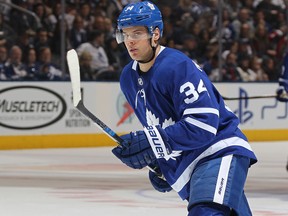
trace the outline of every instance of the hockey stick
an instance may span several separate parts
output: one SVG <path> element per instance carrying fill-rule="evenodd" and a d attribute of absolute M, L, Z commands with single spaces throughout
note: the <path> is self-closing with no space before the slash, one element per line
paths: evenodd
<path fill-rule="evenodd" d="M 91 120 L 103 131 L 113 140 L 121 146 L 124 146 L 122 145 L 123 141 L 124 140 L 120 137 L 111 129 L 103 122 L 88 110 L 85 106 L 82 100 L 80 82 L 80 72 L 79 61 L 77 53 L 74 49 L 72 49 L 67 52 L 67 57 L 66 55 L 72 86 L 72 90 L 73 104 L 75 108 L 76 108 L 89 119 Z M 160 178 L 164 178 L 160 172 L 158 167 L 151 168 L 153 167 L 148 166 L 149 169 L 153 172 Z"/>
<path fill-rule="evenodd" d="M 67 51 L 67 60 L 72 86 L 73 103 L 74 107 L 75 107 L 89 119 L 90 119 L 103 131 L 112 139 L 120 145 L 123 141 L 116 133 L 105 124 L 98 118 L 89 111 L 85 106 L 82 100 L 81 94 L 80 79 L 80 70 L 78 56 L 75 50 L 74 49 Z"/>
<path fill-rule="evenodd" d="M 255 96 L 239 97 L 227 97 L 223 96 L 221 97 L 225 100 L 235 100 L 250 99 L 258 99 L 271 98 L 275 98 L 278 96 L 276 95 L 264 95 L 260 96 Z"/>

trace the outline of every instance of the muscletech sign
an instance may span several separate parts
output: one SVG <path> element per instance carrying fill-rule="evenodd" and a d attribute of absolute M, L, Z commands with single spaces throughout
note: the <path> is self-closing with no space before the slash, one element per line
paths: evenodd
<path fill-rule="evenodd" d="M 37 86 L 30 86 L 16 86 L 7 88 L 0 90 L 0 126 L 12 129 L 25 130 L 41 128 L 48 126 L 60 120 L 64 115 L 66 113 L 67 107 L 65 100 L 57 93 L 49 89 Z"/>

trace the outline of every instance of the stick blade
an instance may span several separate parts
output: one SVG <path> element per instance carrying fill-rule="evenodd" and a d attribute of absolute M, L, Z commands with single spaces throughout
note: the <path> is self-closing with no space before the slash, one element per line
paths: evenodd
<path fill-rule="evenodd" d="M 73 105 L 76 107 L 81 99 L 81 95 L 80 78 L 80 70 L 78 57 L 77 52 L 73 49 L 72 49 L 67 52 L 66 60 L 67 59 L 68 66 L 70 75 L 71 83 L 72 83 Z"/>

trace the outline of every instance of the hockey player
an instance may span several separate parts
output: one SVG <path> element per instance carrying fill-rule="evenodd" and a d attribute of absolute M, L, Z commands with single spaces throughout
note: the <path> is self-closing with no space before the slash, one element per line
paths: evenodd
<path fill-rule="evenodd" d="M 283 63 L 282 72 L 279 78 L 279 86 L 276 91 L 277 97 L 278 100 L 282 102 L 288 102 L 288 52 L 286 52 L 286 54 L 283 60 Z M 288 172 L 288 159 L 286 165 L 286 169 Z"/>
<path fill-rule="evenodd" d="M 244 191 L 244 187 L 249 167 L 257 161 L 255 156 L 245 136 L 238 127 L 239 122 L 237 118 L 225 104 L 221 96 L 209 80 L 204 71 L 194 62 L 184 54 L 177 50 L 161 46 L 159 42 L 163 31 L 163 25 L 161 13 L 155 5 L 147 1 L 129 4 L 121 12 L 117 22 L 118 29 L 116 35 L 117 43 L 124 43 L 133 61 L 127 64 L 121 73 L 120 84 L 121 88 L 127 100 L 145 129 L 121 136 L 124 140 L 122 145 L 115 148 L 111 151 L 125 164 L 133 169 L 141 169 L 146 166 L 154 167 L 157 172 L 149 171 L 149 178 L 154 188 L 159 191 L 166 192 L 174 189 L 182 199 L 188 201 L 188 216 L 219 215 L 239 215 L 243 216 L 252 215 Z"/>
<path fill-rule="evenodd" d="M 288 52 L 287 52 L 284 58 L 283 63 L 282 72 L 279 79 L 279 86 L 276 91 L 277 97 L 278 100 L 282 102 L 288 102 Z"/>

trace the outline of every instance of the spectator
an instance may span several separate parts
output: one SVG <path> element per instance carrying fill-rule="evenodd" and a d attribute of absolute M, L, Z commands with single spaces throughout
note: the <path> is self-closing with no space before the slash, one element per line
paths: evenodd
<path fill-rule="evenodd" d="M 262 59 L 261 59 L 258 57 L 254 55 L 254 57 L 253 55 L 250 61 L 250 67 L 252 71 L 256 74 L 256 81 L 269 81 L 269 77 L 268 76 L 263 69 L 261 63 L 262 65 Z"/>
<path fill-rule="evenodd" d="M 96 80 L 95 79 L 96 75 L 95 71 L 91 68 L 92 57 L 90 53 L 86 51 L 84 51 L 79 57 L 80 72 L 80 76 L 81 80 L 86 81 Z"/>
<path fill-rule="evenodd" d="M 52 62 L 52 56 L 51 49 L 48 47 L 41 47 L 40 51 L 39 49 L 40 63 L 40 70 L 38 76 L 37 75 L 38 80 L 44 81 L 57 81 L 62 80 L 62 73 L 58 66 Z"/>
<path fill-rule="evenodd" d="M 13 46 L 12 46 L 9 52 L 9 57 L 5 64 L 5 74 L 8 80 L 24 80 L 27 78 L 27 74 L 26 67 L 22 61 L 22 51 L 19 46 L 15 45 Z"/>
<path fill-rule="evenodd" d="M 103 32 L 104 34 L 106 29 L 105 22 L 105 17 L 101 15 L 95 15 L 94 20 L 94 22 L 92 24 L 92 29 L 90 29 L 90 31 L 93 30 L 97 30 Z"/>
<path fill-rule="evenodd" d="M 264 25 L 267 31 L 269 32 L 271 30 L 271 26 L 269 24 L 265 19 L 265 15 L 263 11 L 261 10 L 259 10 L 255 12 L 254 19 L 254 26 L 258 26 L 259 24 Z"/>
<path fill-rule="evenodd" d="M 74 3 L 68 3 L 67 5 L 66 3 L 66 8 L 65 8 L 66 10 L 64 14 L 64 19 L 67 26 L 66 25 L 67 30 L 71 31 L 70 30 L 72 29 L 74 20 L 76 15 L 77 15 L 77 11 Z M 59 18 L 59 19 L 58 23 L 59 21 L 62 22 L 59 20 L 62 20 L 62 13 Z"/>
<path fill-rule="evenodd" d="M 234 0 L 229 0 L 223 5 L 222 22 L 223 29 L 221 30 L 222 40 L 223 59 L 230 51 L 231 44 L 239 43 L 239 47 L 237 53 L 239 65 L 242 57 L 257 55 L 263 63 L 262 66 L 266 65 L 266 58 L 269 66 L 271 57 L 277 74 L 280 73 L 280 63 L 286 49 L 287 39 L 287 25 L 285 5 L 283 0 L 244 0 L 240 1 Z M 188 34 L 193 37 L 197 42 L 196 57 L 187 51 L 187 55 L 194 59 L 196 58 L 199 64 L 206 64 L 212 59 L 207 59 L 206 54 L 212 43 L 215 50 L 219 49 L 218 43 L 219 39 L 217 1 L 215 0 L 209 1 L 199 0 L 195 1 L 189 0 L 170 1 L 161 0 L 155 1 L 160 6 L 164 20 L 165 30 L 160 42 L 166 46 L 182 50 L 189 48 L 184 43 L 183 36 Z M 60 39 L 61 3 L 52 1 L 38 1 L 12 0 L 12 2 L 23 8 L 35 13 L 39 17 L 41 21 L 42 28 L 39 28 L 37 21 L 32 16 L 10 7 L 10 13 L 4 12 L 0 17 L 0 46 L 5 46 L 8 50 L 15 45 L 20 46 L 24 57 L 28 56 L 27 53 L 32 43 L 37 52 L 43 47 L 51 47 L 53 55 L 52 62 L 60 65 Z M 107 40 L 114 36 L 114 26 L 112 25 L 124 5 L 132 1 L 104 0 L 96 1 L 88 0 L 67 1 L 64 17 L 69 31 L 66 31 L 66 50 L 72 48 L 78 49 L 78 46 L 88 42 L 88 31 L 99 30 L 103 32 Z M 118 56 L 123 54 L 117 52 L 114 54 L 109 51 L 105 41 L 105 45 L 100 45 L 106 49 L 106 54 L 112 54 L 107 60 L 111 65 L 115 65 L 115 61 L 110 63 L 109 60 L 123 58 Z M 211 68 L 211 71 L 219 71 L 218 64 L 213 64 L 215 68 Z M 273 75 L 268 73 L 269 80 L 274 80 Z M 79 31 L 76 21 L 81 26 Z M 71 28 L 72 20 L 75 25 Z M 80 16 L 83 22 L 78 21 Z M 5 22 L 3 22 L 3 16 L 5 16 Z M 86 37 L 82 34 L 86 31 Z M 217 76 L 213 77 L 217 80 Z"/>
<path fill-rule="evenodd" d="M 207 56 L 209 56 L 203 64 L 203 69 L 206 73 L 211 81 L 221 81 L 222 77 L 221 76 L 220 71 L 218 67 L 218 57 L 217 55 L 213 55 L 213 51 L 212 53 L 208 48 L 207 52 Z"/>
<path fill-rule="evenodd" d="M 126 49 L 122 46 L 117 44 L 115 37 L 111 37 L 107 40 L 106 44 L 106 48 L 107 54 L 109 61 L 110 65 L 114 68 L 115 72 L 116 73 L 120 73 L 125 65 L 131 60 L 131 59 Z M 114 75 L 118 77 L 120 75 L 118 74 Z"/>
<path fill-rule="evenodd" d="M 13 44 L 19 46 L 23 53 L 23 61 L 25 62 L 28 55 L 28 52 L 31 47 L 34 47 L 33 42 L 35 35 L 31 32 L 24 32 L 20 35 L 18 35 L 18 40 L 14 42 L 16 44 Z"/>
<path fill-rule="evenodd" d="M 1 13 L 0 15 L 3 20 L 5 20 L 5 22 L 9 23 L 10 19 L 11 7 L 11 5 L 9 5 L 10 2 L 11 4 L 11 0 L 3 0 L 3 2 L 2 0 L 3 4 L 1 4 Z M 7 4 L 4 3 L 9 3 Z"/>
<path fill-rule="evenodd" d="M 172 22 L 171 22 L 164 20 L 163 23 L 165 31 L 165 33 L 161 39 L 161 44 L 165 45 L 166 46 L 167 46 L 169 41 L 173 41 L 173 44 L 175 44 L 175 41 L 174 40 L 176 36 L 175 37 L 176 32 L 175 27 Z"/>
<path fill-rule="evenodd" d="M 237 0 L 230 0 L 225 3 L 227 3 L 226 6 L 227 10 L 229 11 L 230 17 L 232 20 L 236 19 L 240 9 L 243 5 L 241 1 Z"/>
<path fill-rule="evenodd" d="M 110 70 L 112 69 L 109 65 L 107 54 L 104 49 L 103 47 L 104 43 L 104 33 L 100 31 L 95 30 L 95 31 L 90 32 L 88 36 L 88 42 L 82 44 L 77 48 L 77 52 L 80 57 L 84 51 L 89 52 L 92 56 L 92 60 L 91 65 L 92 69 L 96 72 L 102 69 Z"/>
<path fill-rule="evenodd" d="M 271 27 L 273 28 L 277 28 L 278 27 L 278 23 L 276 22 L 278 17 L 278 13 L 282 12 L 281 11 L 281 6 L 273 4 L 271 0 L 263 0 L 257 5 L 255 5 L 255 7 L 256 11 L 261 10 L 264 12 L 266 21 L 272 25 Z"/>
<path fill-rule="evenodd" d="M 45 18 L 44 16 L 45 21 L 45 25 L 44 25 L 48 32 L 49 36 L 52 36 L 52 34 L 54 30 L 55 26 L 58 21 L 58 20 L 54 18 L 56 17 L 54 17 L 52 8 L 46 5 L 44 5 L 45 13 Z"/>
<path fill-rule="evenodd" d="M 35 37 L 34 46 L 35 48 L 37 53 L 39 53 L 40 49 L 43 47 L 50 47 L 51 43 L 51 41 L 49 37 L 48 32 L 45 28 L 41 28 L 37 30 L 36 39 Z M 57 39 L 60 40 L 60 39 L 61 38 Z"/>
<path fill-rule="evenodd" d="M 31 80 L 37 80 L 37 76 L 39 75 L 40 68 L 40 64 L 37 60 L 37 58 L 36 51 L 34 47 L 30 47 L 29 51 L 28 49 L 26 60 L 25 62 L 26 68 L 26 70 L 28 74 L 28 79 Z"/>
<path fill-rule="evenodd" d="M 262 62 L 262 66 L 263 70 L 268 76 L 269 81 L 278 81 L 278 77 L 279 79 L 281 69 L 278 68 L 277 70 L 274 59 L 270 57 L 266 57 L 261 60 L 263 60 Z"/>
<path fill-rule="evenodd" d="M 239 40 L 245 41 L 249 43 L 251 43 L 251 40 L 253 36 L 254 32 L 254 27 L 252 30 L 249 24 L 247 23 L 242 23 L 240 27 Z"/>
<path fill-rule="evenodd" d="M 241 77 L 241 80 L 245 82 L 254 81 L 256 81 L 257 77 L 256 73 L 250 69 L 250 57 L 248 56 L 243 56 L 239 61 L 239 66 L 237 67 L 237 71 L 238 71 Z"/>
<path fill-rule="evenodd" d="M 200 33 L 199 34 L 198 42 L 197 43 L 198 51 L 200 56 L 198 58 L 199 63 L 203 62 L 204 60 L 205 62 L 206 55 L 205 57 L 206 53 L 206 52 L 209 46 L 208 43 L 209 45 L 210 36 L 209 38 L 209 33 L 207 29 L 202 29 Z M 202 60 L 199 60 L 200 59 Z"/>
<path fill-rule="evenodd" d="M 87 32 L 84 27 L 84 22 L 82 17 L 80 16 L 76 16 L 73 23 L 73 28 L 71 29 L 69 33 L 69 37 L 70 43 L 72 48 L 76 49 L 80 44 L 87 42 Z"/>
<path fill-rule="evenodd" d="M 38 18 L 40 19 L 41 25 L 41 26 L 46 28 L 47 30 L 48 25 L 47 27 L 46 20 L 46 14 L 45 5 L 41 3 L 37 3 L 33 5 L 33 11 Z"/>
<path fill-rule="evenodd" d="M 113 0 L 100 0 L 99 2 L 98 0 L 97 7 L 103 10 L 104 11 L 105 11 L 107 17 L 111 19 L 114 14 L 116 13 L 118 14 L 122 9 L 123 8 L 120 2 L 121 1 Z"/>
<path fill-rule="evenodd" d="M 253 50 L 251 45 L 250 42 L 244 39 L 238 41 L 238 49 L 237 53 L 238 59 L 241 59 L 242 57 L 251 56 L 253 55 Z"/>
<path fill-rule="evenodd" d="M 223 67 L 222 81 L 231 81 L 231 82 L 235 81 L 237 82 L 242 81 L 241 75 L 237 69 L 237 56 L 233 53 L 229 53 L 227 56 L 225 63 Z"/>
<path fill-rule="evenodd" d="M 21 34 L 24 32 L 30 31 L 32 32 L 36 32 L 37 28 L 39 28 L 40 27 L 37 22 L 35 18 L 33 16 L 29 15 L 21 10 L 18 10 L 14 8 L 11 10 L 10 17 L 10 23 L 11 27 L 15 30 L 17 34 Z M 28 6 L 29 6 L 28 2 L 25 0 L 19 0 L 17 4 L 18 4 L 18 6 L 23 8 L 27 10 L 29 10 Z"/>
<path fill-rule="evenodd" d="M 235 31 L 232 24 L 230 16 L 228 9 L 224 8 L 222 14 L 222 29 L 217 31 L 217 34 L 220 34 L 221 32 L 223 47 L 230 47 L 231 43 L 235 40 Z M 219 36 L 216 37 L 219 38 Z"/>
<path fill-rule="evenodd" d="M 254 36 L 252 40 L 252 46 L 254 53 L 255 54 L 260 57 L 262 58 L 268 56 L 275 56 L 276 52 L 271 46 L 271 42 L 270 41 L 268 32 L 264 24 L 263 23 L 259 23 L 256 28 Z"/>
<path fill-rule="evenodd" d="M 251 16 L 251 11 L 247 8 L 243 7 L 239 10 L 238 17 L 232 21 L 232 25 L 234 30 L 235 30 L 235 39 L 239 39 L 240 35 L 241 28 L 242 24 L 248 24 L 249 27 L 248 27 L 251 32 L 253 32 L 254 31 L 253 20 Z"/>
<path fill-rule="evenodd" d="M 50 46 L 53 55 L 52 56 L 53 61 L 57 64 L 60 64 L 61 48 L 62 48 L 61 33 L 63 31 L 65 31 L 64 46 L 66 50 L 64 51 L 66 51 L 72 48 L 71 47 L 69 37 L 69 32 L 66 20 L 64 20 L 63 24 L 63 28 L 62 26 L 62 22 L 57 22 L 53 35 L 53 37 L 50 43 L 49 42 Z"/>
<path fill-rule="evenodd" d="M 111 19 L 107 17 L 106 16 L 104 20 L 105 24 L 105 30 L 104 28 L 105 38 L 110 39 L 108 38 L 114 37 L 115 31 L 114 27 L 113 27 Z"/>
<path fill-rule="evenodd" d="M 194 60 L 198 62 L 199 61 L 197 61 L 200 56 L 198 50 L 197 44 L 197 39 L 192 35 L 185 35 L 183 38 L 183 47 L 181 51 L 189 57 Z"/>
<path fill-rule="evenodd" d="M 279 29 L 274 29 L 274 30 L 270 32 L 269 36 L 271 49 L 269 51 L 270 56 L 271 56 L 278 60 L 279 64 L 281 62 L 284 55 L 285 55 L 287 47 L 287 32 L 287 25 L 285 26 L 283 26 Z"/>
<path fill-rule="evenodd" d="M 84 28 L 87 30 L 90 30 L 95 18 L 94 17 L 92 14 L 91 9 L 91 7 L 89 3 L 82 3 L 80 6 L 80 16 L 82 17 L 83 21 Z"/>
<path fill-rule="evenodd" d="M 229 49 L 224 50 L 222 54 L 222 58 L 225 60 L 226 59 L 228 54 L 231 53 L 233 53 L 237 55 L 238 53 L 239 48 L 239 44 L 238 41 L 233 41 L 233 42 L 229 47 Z"/>
<path fill-rule="evenodd" d="M 0 12 L 0 46 L 6 46 L 7 48 L 10 47 L 17 38 L 14 30 L 10 27 L 4 19 L 3 13 L 2 15 Z"/>
<path fill-rule="evenodd" d="M 7 59 L 7 48 L 4 46 L 0 46 L 0 80 L 7 80 L 7 79 L 5 72 L 5 63 Z"/>

